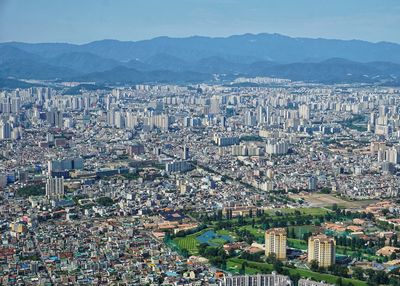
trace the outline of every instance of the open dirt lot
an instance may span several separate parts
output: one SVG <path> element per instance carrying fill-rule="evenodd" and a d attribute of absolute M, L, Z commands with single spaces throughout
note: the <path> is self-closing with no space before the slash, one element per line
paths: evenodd
<path fill-rule="evenodd" d="M 330 207 L 334 204 L 336 204 L 340 207 L 349 208 L 362 208 L 376 201 L 372 200 L 368 200 L 352 201 L 337 197 L 333 195 L 329 194 L 309 193 L 311 194 L 297 194 L 290 197 L 296 199 L 302 198 L 312 206 L 315 207 Z"/>

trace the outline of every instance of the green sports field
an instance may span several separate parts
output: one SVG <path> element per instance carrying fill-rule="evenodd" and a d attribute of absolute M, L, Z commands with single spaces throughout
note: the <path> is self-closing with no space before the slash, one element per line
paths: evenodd
<path fill-rule="evenodd" d="M 189 235 L 185 237 L 179 237 L 174 239 L 174 241 L 179 247 L 179 248 L 187 250 L 190 255 L 198 255 L 198 249 L 199 243 L 196 238 L 200 233 L 196 233 L 196 234 Z"/>
<path fill-rule="evenodd" d="M 201 235 L 205 232 L 210 230 L 210 228 L 208 228 L 193 234 L 185 236 L 186 237 L 178 237 L 173 239 L 173 240 L 178 247 L 183 250 L 187 250 L 190 256 L 191 255 L 198 255 L 198 248 L 200 244 L 200 243 L 197 239 L 197 237 Z M 219 230 L 215 232 L 219 235 L 225 235 L 230 236 L 235 240 L 237 236 L 235 233 L 227 230 Z M 219 238 L 214 238 L 209 241 L 209 242 L 213 244 L 220 245 L 224 245 L 227 241 L 223 239 Z"/>

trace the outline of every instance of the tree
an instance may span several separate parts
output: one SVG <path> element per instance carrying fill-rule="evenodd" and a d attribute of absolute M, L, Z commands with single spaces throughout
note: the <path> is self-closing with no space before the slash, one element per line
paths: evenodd
<path fill-rule="evenodd" d="M 400 286 L 400 281 L 398 277 L 392 276 L 391 276 L 389 280 L 389 284 L 395 286 Z"/>
<path fill-rule="evenodd" d="M 208 244 L 206 243 L 201 243 L 198 248 L 199 252 L 199 253 L 201 256 L 205 256 L 206 250 L 208 246 Z"/>
<path fill-rule="evenodd" d="M 222 210 L 218 210 L 217 213 L 217 219 L 218 221 L 222 220 L 223 216 L 222 215 Z"/>
<path fill-rule="evenodd" d="M 164 237 L 164 241 L 167 242 L 171 241 L 171 234 L 168 232 L 166 232 Z"/>
<path fill-rule="evenodd" d="M 318 271 L 319 267 L 319 264 L 317 260 L 312 260 L 310 263 L 310 269 L 313 271 Z"/>
<path fill-rule="evenodd" d="M 276 260 L 277 260 L 276 255 L 275 253 L 270 253 L 266 260 L 266 262 L 270 264 L 274 264 Z"/>
<path fill-rule="evenodd" d="M 17 189 L 16 194 L 17 197 L 21 197 L 38 196 L 43 196 L 46 194 L 45 189 L 45 185 L 43 184 L 37 184 L 39 185 L 34 185 L 23 187 L 19 189 Z"/>
<path fill-rule="evenodd" d="M 354 268 L 353 269 L 353 277 L 359 280 L 363 280 L 364 278 L 364 272 L 362 268 L 360 267 L 356 267 Z"/>
<path fill-rule="evenodd" d="M 366 272 L 366 273 L 368 276 L 367 284 L 370 285 L 374 285 L 387 284 L 388 280 L 389 282 L 388 276 L 384 271 L 378 270 L 380 271 L 375 271 L 371 269 L 367 269 Z"/>
<path fill-rule="evenodd" d="M 239 215 L 238 218 L 238 225 L 241 226 L 245 224 L 245 221 L 242 215 Z"/>
<path fill-rule="evenodd" d="M 296 236 L 295 231 L 293 226 L 290 230 L 290 237 L 296 239 Z"/>
<path fill-rule="evenodd" d="M 220 268 L 221 266 L 221 269 L 226 270 L 227 265 L 226 260 L 222 260 L 221 264 Z"/>
<path fill-rule="evenodd" d="M 304 241 L 308 241 L 309 237 L 313 234 L 310 232 L 305 233 L 303 235 L 303 239 Z"/>
<path fill-rule="evenodd" d="M 226 219 L 229 220 L 230 218 L 230 209 L 227 209 L 226 212 Z"/>
<path fill-rule="evenodd" d="M 181 251 L 181 255 L 186 258 L 189 257 L 189 253 L 187 249 L 182 249 Z"/>
<path fill-rule="evenodd" d="M 341 277 L 348 277 L 348 269 L 347 267 L 335 264 L 331 266 L 330 265 L 329 270 L 333 275 Z"/>
<path fill-rule="evenodd" d="M 298 281 L 299 281 L 301 277 L 299 273 L 294 273 L 294 274 L 290 276 L 291 280 L 293 281 L 294 285 L 298 285 Z"/>
<path fill-rule="evenodd" d="M 274 271 L 276 271 L 278 273 L 282 273 L 283 269 L 283 263 L 279 260 L 276 259 L 274 263 L 273 264 Z"/>
<path fill-rule="evenodd" d="M 101 197 L 97 199 L 97 202 L 99 205 L 107 207 L 107 206 L 111 206 L 115 203 L 114 202 L 110 197 Z"/>
<path fill-rule="evenodd" d="M 331 193 L 331 189 L 329 187 L 325 187 L 321 189 L 321 193 L 326 194 L 330 194 Z"/>
<path fill-rule="evenodd" d="M 246 268 L 248 265 L 248 264 L 246 261 L 242 263 L 241 267 L 240 274 L 245 274 Z"/>

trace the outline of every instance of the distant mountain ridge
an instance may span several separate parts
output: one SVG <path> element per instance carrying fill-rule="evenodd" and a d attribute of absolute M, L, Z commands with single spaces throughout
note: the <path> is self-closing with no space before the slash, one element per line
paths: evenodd
<path fill-rule="evenodd" d="M 345 82 L 385 82 L 398 81 L 400 77 L 400 44 L 384 42 L 374 43 L 357 40 L 342 40 L 293 38 L 277 34 L 245 34 L 233 36 L 213 38 L 196 36 L 184 38 L 159 37 L 150 40 L 134 41 L 101 40 L 81 45 L 58 43 L 31 44 L 14 42 L 0 43 L 0 78 L 81 80 L 90 79 L 104 83 L 121 82 L 131 83 L 136 82 L 197 82 L 214 79 L 213 74 L 223 74 L 231 76 L 274 76 L 297 80 L 326 83 Z"/>
<path fill-rule="evenodd" d="M 362 62 L 381 61 L 400 63 L 400 44 L 385 42 L 374 43 L 358 40 L 346 40 L 302 38 L 294 38 L 277 34 L 264 34 L 247 34 L 213 38 L 209 37 L 194 36 L 185 38 L 158 37 L 150 40 L 134 41 L 102 40 L 80 45 L 59 43 L 32 44 L 15 42 L 0 43 L 0 46 L 12 46 L 43 57 L 54 57 L 64 53 L 79 52 L 88 52 L 102 57 L 124 62 L 134 59 L 145 60 L 158 54 L 167 54 L 191 62 L 214 56 L 221 57 L 231 62 L 243 62 L 247 63 L 262 60 L 272 61 L 280 63 L 306 62 L 311 61 L 319 62 L 331 58 L 344 58 L 349 60 Z"/>

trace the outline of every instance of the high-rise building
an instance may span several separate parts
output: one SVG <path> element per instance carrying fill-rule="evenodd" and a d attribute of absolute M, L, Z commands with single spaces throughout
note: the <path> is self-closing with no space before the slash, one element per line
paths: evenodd
<path fill-rule="evenodd" d="M 260 105 L 260 106 L 257 107 L 257 123 L 259 124 L 263 124 L 265 121 L 265 111 L 264 107 Z"/>
<path fill-rule="evenodd" d="M 83 169 L 84 160 L 83 159 L 79 157 L 74 157 L 76 158 L 72 158 L 55 160 L 48 161 L 48 174 L 51 175 L 53 171 L 54 172 L 58 172 L 68 170 Z"/>
<path fill-rule="evenodd" d="M 308 261 L 309 263 L 314 260 L 318 262 L 319 267 L 329 267 L 335 263 L 335 252 L 336 242 L 334 238 L 327 236 L 323 234 L 312 236 L 308 239 Z"/>
<path fill-rule="evenodd" d="M 289 147 L 289 145 L 287 141 L 283 140 L 279 141 L 272 139 L 270 140 L 268 140 L 266 146 L 266 153 L 272 155 L 279 155 L 288 153 Z"/>
<path fill-rule="evenodd" d="M 30 264 L 30 269 L 33 274 L 37 274 L 39 271 L 39 262 L 37 261 L 32 261 Z"/>
<path fill-rule="evenodd" d="M 211 98 L 210 102 L 210 106 L 209 113 L 212 114 L 219 114 L 220 112 L 220 105 L 219 98 L 215 96 Z"/>
<path fill-rule="evenodd" d="M 63 198 L 64 196 L 64 177 L 59 178 L 55 177 L 54 178 L 50 177 L 47 179 L 46 188 L 46 196 L 48 199 L 55 200 L 59 200 Z"/>
<path fill-rule="evenodd" d="M 231 148 L 232 155 L 235 156 L 246 156 L 248 155 L 248 151 L 246 145 L 233 145 Z"/>
<path fill-rule="evenodd" d="M 16 128 L 13 128 L 11 131 L 11 139 L 13 140 L 17 140 L 21 139 L 22 128 L 20 127 Z"/>
<path fill-rule="evenodd" d="M 214 143 L 218 145 L 219 146 L 228 146 L 232 145 L 239 144 L 240 140 L 239 141 L 239 137 L 235 136 L 231 137 L 223 137 L 219 135 L 215 134 L 214 135 Z"/>
<path fill-rule="evenodd" d="M 135 143 L 130 146 L 129 145 L 127 149 L 129 156 L 140 155 L 145 153 L 145 150 L 144 145 L 143 145 L 139 143 Z"/>
<path fill-rule="evenodd" d="M 107 123 L 108 126 L 113 127 L 114 127 L 115 123 L 115 110 L 109 110 L 107 113 L 106 117 Z"/>
<path fill-rule="evenodd" d="M 50 110 L 52 111 L 48 111 L 46 115 L 47 119 L 47 121 L 51 126 L 55 126 L 56 127 L 61 128 L 64 126 L 63 123 L 63 114 L 61 111 L 55 110 Z"/>
<path fill-rule="evenodd" d="M 0 140 L 6 139 L 10 139 L 11 137 L 11 127 L 9 123 L 8 122 L 0 121 Z"/>
<path fill-rule="evenodd" d="M 396 145 L 391 148 L 387 150 L 386 149 L 385 155 L 386 161 L 387 161 L 394 164 L 398 164 L 400 161 L 400 146 L 398 145 Z"/>
<path fill-rule="evenodd" d="M 186 127 L 190 127 L 190 122 L 191 118 L 189 117 L 185 117 L 183 120 L 183 126 Z"/>
<path fill-rule="evenodd" d="M 107 95 L 107 97 L 105 99 L 105 104 L 106 110 L 110 110 L 113 103 L 115 102 L 116 98 L 111 95 Z"/>
<path fill-rule="evenodd" d="M 244 120 L 244 124 L 247 126 L 255 126 L 257 122 L 257 117 L 252 113 L 254 112 L 248 111 L 245 113 Z"/>
<path fill-rule="evenodd" d="M 270 229 L 265 232 L 265 255 L 270 257 L 271 253 L 275 255 L 277 259 L 281 260 L 285 260 L 286 258 L 287 233 L 285 228 L 272 228 L 274 229 Z"/>
<path fill-rule="evenodd" d="M 116 111 L 114 115 L 114 126 L 119 129 L 123 129 L 125 126 L 125 119 L 122 113 L 123 112 L 117 111 Z"/>
<path fill-rule="evenodd" d="M 6 100 L 1 103 L 0 104 L 1 113 L 5 114 L 9 114 L 11 111 L 11 105 L 8 99 Z"/>
<path fill-rule="evenodd" d="M 265 123 L 267 123 L 267 125 L 270 121 L 270 119 L 269 119 L 271 114 L 270 109 L 270 107 L 269 106 L 265 106 L 264 108 L 265 114 Z"/>
<path fill-rule="evenodd" d="M 376 118 L 376 114 L 373 112 L 371 112 L 370 117 L 370 121 L 369 121 L 371 125 L 371 126 L 375 126 Z"/>
<path fill-rule="evenodd" d="M 308 179 L 308 189 L 312 191 L 315 191 L 317 188 L 317 177 L 313 176 L 310 176 Z"/>
<path fill-rule="evenodd" d="M 201 126 L 201 119 L 199 118 L 191 118 L 190 122 L 190 126 L 193 127 Z"/>
<path fill-rule="evenodd" d="M 19 112 L 21 103 L 21 99 L 19 98 L 12 98 L 11 101 L 11 113 L 17 114 Z"/>
<path fill-rule="evenodd" d="M 163 102 L 159 100 L 154 100 L 149 103 L 149 108 L 151 108 L 156 111 L 161 112 L 163 110 L 164 106 L 163 107 Z"/>
<path fill-rule="evenodd" d="M 186 161 L 172 161 L 174 162 L 169 162 L 165 164 L 165 171 L 168 173 L 185 172 L 193 169 L 193 165 Z"/>
<path fill-rule="evenodd" d="M 379 109 L 379 117 L 385 117 L 387 115 L 388 111 L 388 106 L 384 105 L 380 105 L 378 109 Z"/>
<path fill-rule="evenodd" d="M 0 188 L 2 188 L 6 187 L 7 183 L 7 175 L 5 174 L 1 174 L 0 172 Z"/>
<path fill-rule="evenodd" d="M 185 160 L 189 160 L 189 147 L 185 146 L 184 145 L 183 150 L 182 159 Z"/>
<path fill-rule="evenodd" d="M 306 104 L 299 106 L 299 114 L 301 119 L 309 120 L 310 118 L 310 106 Z"/>
<path fill-rule="evenodd" d="M 220 126 L 225 127 L 227 127 L 227 121 L 225 116 L 221 116 L 220 119 Z"/>
<path fill-rule="evenodd" d="M 152 129 L 155 128 L 157 128 L 163 131 L 167 131 L 169 128 L 171 123 L 173 123 L 173 117 L 171 117 L 166 114 L 162 114 L 158 115 L 152 116 L 145 118 L 144 126 L 145 125 Z"/>
<path fill-rule="evenodd" d="M 284 275 L 280 275 L 275 272 L 273 272 L 270 274 L 244 275 L 236 276 L 224 276 L 222 280 L 219 285 L 222 286 L 289 286 L 293 285 L 289 277 Z"/>
<path fill-rule="evenodd" d="M 136 115 L 132 112 L 126 112 L 126 118 L 125 127 L 128 129 L 134 129 L 138 124 L 138 119 Z"/>

